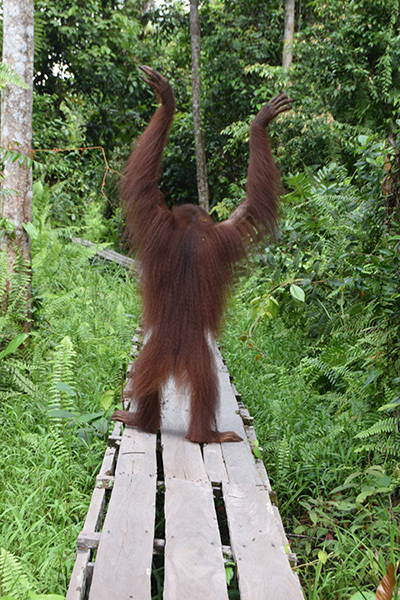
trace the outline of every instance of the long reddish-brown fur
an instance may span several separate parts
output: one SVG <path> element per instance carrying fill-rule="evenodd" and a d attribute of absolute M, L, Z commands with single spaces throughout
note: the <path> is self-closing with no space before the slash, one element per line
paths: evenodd
<path fill-rule="evenodd" d="M 215 337 L 218 332 L 226 296 L 236 263 L 243 258 L 252 242 L 258 242 L 267 232 L 272 232 L 276 223 L 279 179 L 278 171 L 273 162 L 265 127 L 277 114 L 290 108 L 290 100 L 281 93 L 264 106 L 252 122 L 250 133 L 250 157 L 245 201 L 236 209 L 229 219 L 221 223 L 215 223 L 205 211 L 192 204 L 167 209 L 158 186 L 163 151 L 175 111 L 175 99 L 168 80 L 149 67 L 141 67 L 146 76 L 145 81 L 152 86 L 162 102 L 137 142 L 127 164 L 122 189 L 122 199 L 125 212 L 126 226 L 125 233 L 132 248 L 137 249 L 142 269 L 141 280 L 144 305 L 143 323 L 146 342 L 135 362 L 133 377 L 130 386 L 130 394 L 137 402 L 136 412 L 116 411 L 112 418 L 148 432 L 156 432 L 160 425 L 160 411 L 161 389 L 170 375 L 174 376 L 178 386 L 184 386 L 190 391 L 191 401 L 190 421 L 187 438 L 195 442 L 221 442 L 242 440 L 235 432 L 217 432 L 216 413 L 219 395 L 218 382 L 215 364 L 208 337 Z"/>

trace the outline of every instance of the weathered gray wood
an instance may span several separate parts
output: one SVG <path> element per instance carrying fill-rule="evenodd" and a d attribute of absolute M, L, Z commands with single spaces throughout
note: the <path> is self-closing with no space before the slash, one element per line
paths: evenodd
<path fill-rule="evenodd" d="M 85 596 L 87 583 L 87 569 L 91 554 L 91 550 L 87 550 L 83 551 L 78 551 L 77 554 L 73 570 L 71 576 L 70 582 L 66 597 L 66 600 L 83 600 Z"/>
<path fill-rule="evenodd" d="M 151 573 L 154 533 L 156 484 L 156 436 L 144 433 L 132 428 L 125 428 L 116 467 L 115 482 L 103 528 L 96 558 L 92 584 L 89 596 L 90 600 L 129 600 L 134 597 L 143 600 L 151 600 Z"/>
<path fill-rule="evenodd" d="M 98 532 L 101 526 L 105 505 L 105 488 L 95 488 L 92 494 L 92 497 L 84 524 L 82 532 L 87 533 Z M 116 447 L 108 447 L 106 450 L 102 465 L 100 469 L 99 477 L 103 476 L 107 477 L 109 474 L 114 472 L 116 455 Z"/>
<path fill-rule="evenodd" d="M 161 440 L 163 448 L 163 453 L 164 475 L 165 479 L 177 478 L 195 481 L 203 480 L 208 481 L 203 459 L 199 445 L 188 441 L 185 437 L 187 430 L 189 418 L 189 402 L 187 397 L 176 390 L 174 383 L 171 380 L 166 387 L 164 395 L 161 436 Z"/>
<path fill-rule="evenodd" d="M 99 544 L 101 535 L 100 532 L 94 532 L 90 533 L 82 532 L 78 535 L 77 546 L 78 552 L 84 551 L 97 548 Z"/>
<path fill-rule="evenodd" d="M 170 383 L 166 391 L 161 436 L 162 441 L 165 484 L 165 510 L 166 530 L 164 600 L 182 600 L 188 598 L 214 600 L 228 600 L 222 548 L 214 504 L 212 487 L 207 475 L 199 445 L 186 440 L 184 436 L 187 430 L 188 414 L 187 398 L 180 397 Z"/>
<path fill-rule="evenodd" d="M 228 481 L 228 477 L 226 469 L 224 464 L 221 445 L 219 444 L 206 444 L 203 450 L 205 466 L 209 478 L 212 483 L 225 483 Z"/>
<path fill-rule="evenodd" d="M 184 598 L 195 598 L 211 600 L 228 600 L 221 541 L 219 534 L 211 487 L 204 481 L 193 481 L 182 479 L 169 479 L 166 483 L 165 512 L 166 516 L 165 575 L 163 600 L 180 600 Z"/>
<path fill-rule="evenodd" d="M 96 252 L 96 256 L 104 260 L 118 264 L 123 267 L 127 269 L 137 269 L 138 267 L 136 261 L 113 250 L 112 249 L 100 249 Z M 87 240 L 79 238 L 72 238 L 72 242 L 89 247 L 93 247 L 97 245 Z"/>
<path fill-rule="evenodd" d="M 84 524 L 83 529 L 78 538 L 77 547 L 77 555 L 66 598 L 69 600 L 81 600 L 84 598 L 88 584 L 88 565 L 91 558 L 92 549 L 98 546 L 100 533 L 98 533 L 102 522 L 106 498 L 104 489 L 95 488 L 93 492 L 87 515 Z M 99 477 L 107 477 L 114 472 L 116 456 L 116 447 L 107 447 L 100 470 Z M 116 437 L 120 434 L 121 426 L 118 422 L 114 427 L 112 435 Z"/>
<path fill-rule="evenodd" d="M 227 473 L 228 481 L 222 484 L 223 495 L 227 514 L 231 544 L 237 566 L 241 600 L 299 600 L 304 598 L 298 581 L 290 567 L 285 546 L 269 495 L 261 478 L 255 467 L 253 455 L 247 442 L 221 445 L 222 455 Z M 218 355 L 218 365 L 222 402 L 222 409 L 219 414 L 218 426 L 222 429 L 232 429 L 245 438 L 245 432 L 236 408 L 237 404 L 230 384 L 228 372 Z"/>

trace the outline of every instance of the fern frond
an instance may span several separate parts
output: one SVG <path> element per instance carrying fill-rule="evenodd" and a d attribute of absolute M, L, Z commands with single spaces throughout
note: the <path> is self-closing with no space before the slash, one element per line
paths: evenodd
<path fill-rule="evenodd" d="M 0 251 L 0 302 L 1 302 L 6 291 L 7 276 L 8 272 L 7 255 L 5 251 Z"/>
<path fill-rule="evenodd" d="M 26 594 L 30 588 L 28 580 L 24 573 L 22 564 L 18 558 L 10 552 L 0 546 L 0 590 L 2 591 L 2 595 L 7 595 L 19 597 Z"/>
<path fill-rule="evenodd" d="M 29 368 L 27 364 L 20 360 L 12 358 L 8 358 L 7 360 L 1 362 L 0 371 L 0 383 L 2 377 L 7 380 L 8 379 L 10 384 L 16 389 L 32 397 L 37 393 L 37 388 L 30 378 L 27 374 L 29 372 Z"/>
<path fill-rule="evenodd" d="M 53 456 L 60 460 L 61 464 L 67 464 L 70 460 L 70 451 L 62 437 L 53 435 L 53 440 L 51 446 L 51 451 Z"/>
<path fill-rule="evenodd" d="M 74 410 L 74 403 L 71 394 L 62 391 L 62 384 L 65 384 L 71 388 L 75 386 L 75 377 L 73 372 L 75 352 L 70 338 L 67 335 L 58 345 L 55 350 L 54 355 L 51 360 L 52 368 L 52 372 L 50 386 L 50 397 L 48 403 L 49 408 L 59 408 L 65 410 Z"/>
<path fill-rule="evenodd" d="M 355 436 L 358 439 L 365 439 L 375 435 L 379 435 L 393 433 L 398 433 L 398 423 L 397 418 L 393 417 L 387 417 L 378 421 L 371 426 L 367 429 L 360 432 Z"/>
<path fill-rule="evenodd" d="M 0 63 L 0 89 L 6 88 L 5 87 L 10 84 L 13 84 L 26 89 L 28 88 L 27 84 L 24 81 L 14 70 L 11 66 L 5 63 Z"/>

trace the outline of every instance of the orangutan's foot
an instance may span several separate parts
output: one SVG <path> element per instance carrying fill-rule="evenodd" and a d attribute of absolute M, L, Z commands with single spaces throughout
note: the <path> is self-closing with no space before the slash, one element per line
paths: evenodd
<path fill-rule="evenodd" d="M 213 443 L 236 442 L 240 442 L 244 439 L 232 431 L 218 432 L 220 431 L 210 431 L 201 435 L 193 434 L 189 432 L 186 436 L 186 438 L 195 443 Z"/>
<path fill-rule="evenodd" d="M 111 420 L 116 421 L 122 422 L 125 426 L 132 427 L 137 427 L 141 430 L 147 433 L 156 433 L 159 427 L 155 424 L 151 424 L 147 426 L 143 426 L 138 420 L 137 414 L 133 412 L 120 410 L 116 410 L 111 417 Z"/>

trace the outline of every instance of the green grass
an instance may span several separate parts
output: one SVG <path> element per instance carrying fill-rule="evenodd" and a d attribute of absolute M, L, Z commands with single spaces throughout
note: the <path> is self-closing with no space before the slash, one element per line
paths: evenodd
<path fill-rule="evenodd" d="M 27 344 L 14 361 L 14 375 L 0 380 L 0 419 L 2 426 L 0 445 L 0 547 L 13 558 L 4 560 L 0 572 L 0 594 L 11 593 L 18 599 L 25 600 L 28 588 L 41 593 L 65 594 L 75 557 L 76 540 L 86 514 L 92 491 L 96 472 L 104 454 L 108 425 L 107 415 L 120 400 L 121 388 L 129 357 L 130 341 L 138 321 L 138 304 L 133 281 L 123 269 L 89 261 L 92 251 L 68 242 L 58 232 L 45 230 L 34 244 L 33 253 L 34 326 Z M 48 412 L 56 407 L 70 411 L 75 417 L 62 423 Z M 18 564 L 17 577 L 10 577 L 10 559 Z M 78 415 L 94 414 L 93 420 L 79 424 Z"/>
<path fill-rule="evenodd" d="M 376 590 L 389 562 L 399 560 L 399 543 L 400 507 L 398 499 L 399 474 L 394 463 L 376 452 L 357 452 L 361 441 L 355 437 L 376 414 L 365 401 L 365 394 L 355 394 L 356 387 L 323 384 L 308 370 L 307 359 L 315 349 L 305 330 L 301 319 L 289 326 L 283 315 L 262 322 L 251 339 L 246 337 L 253 319 L 247 282 L 242 281 L 235 299 L 230 306 L 222 342 L 222 349 L 228 368 L 243 399 L 254 417 L 257 436 L 264 453 L 266 468 L 278 495 L 279 507 L 292 548 L 298 557 L 300 577 L 307 600 L 346 600 L 359 590 Z M 333 347 L 335 339 L 325 342 Z"/>

